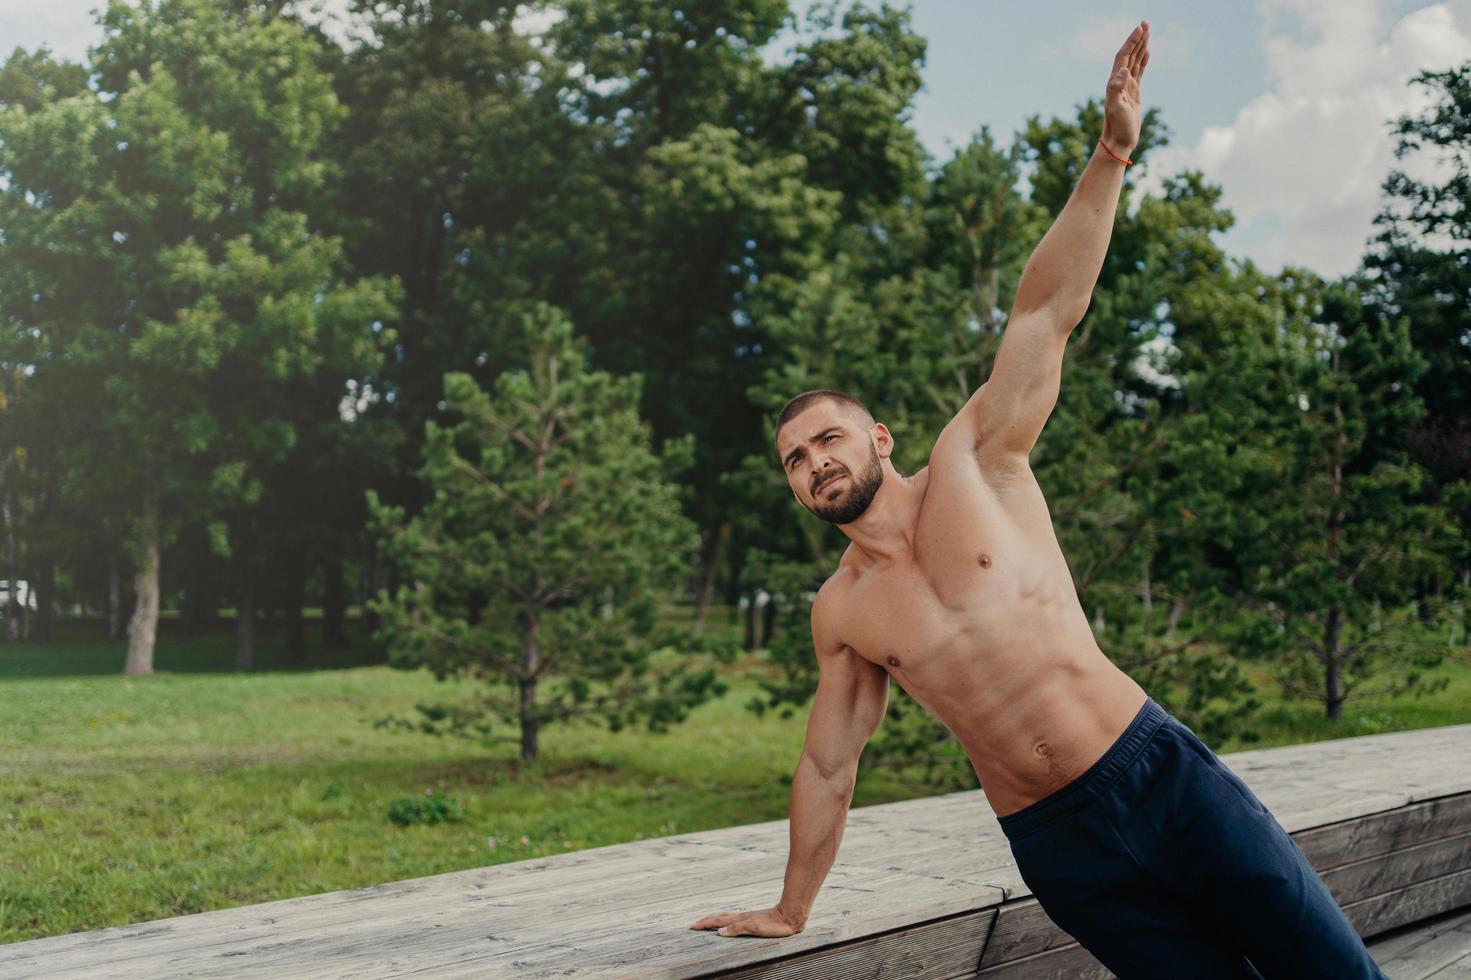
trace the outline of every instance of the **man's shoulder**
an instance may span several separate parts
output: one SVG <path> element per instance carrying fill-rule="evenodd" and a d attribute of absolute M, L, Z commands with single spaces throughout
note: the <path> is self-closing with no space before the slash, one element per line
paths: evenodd
<path fill-rule="evenodd" d="M 923 475 L 927 485 L 931 475 L 943 483 L 958 475 L 967 478 L 979 476 L 984 483 L 996 488 L 1008 486 L 1031 470 L 1028 455 L 998 449 L 981 439 L 975 422 L 962 412 L 950 421 L 941 432 L 932 449 L 927 465 L 910 479 L 918 479 Z"/>
<path fill-rule="evenodd" d="M 850 543 L 841 557 L 837 566 L 819 588 L 813 601 L 813 615 L 817 616 L 836 612 L 852 583 L 857 577 L 856 556 L 856 544 Z"/>

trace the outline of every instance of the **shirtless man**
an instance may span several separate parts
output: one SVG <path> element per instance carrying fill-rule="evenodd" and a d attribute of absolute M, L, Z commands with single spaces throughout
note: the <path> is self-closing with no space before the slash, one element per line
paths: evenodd
<path fill-rule="evenodd" d="M 885 715 L 890 676 L 949 729 L 964 748 L 1003 830 L 1024 880 L 1052 919 L 1120 977 L 1383 977 L 1358 936 L 1296 845 L 1255 796 L 1203 743 L 1103 654 L 1094 639 L 1027 459 L 1058 396 L 1065 342 L 1085 312 L 1104 259 L 1126 167 L 1140 131 L 1139 79 L 1149 59 L 1149 26 L 1142 22 L 1116 55 L 1107 87 L 1104 132 L 1070 200 L 1027 263 L 991 374 L 940 434 L 925 468 L 906 478 L 892 466 L 893 437 L 860 403 L 840 391 L 818 390 L 794 397 L 778 418 L 775 446 L 795 498 L 813 514 L 839 526 L 852 542 L 814 601 L 810 617 L 820 677 L 791 791 L 791 849 L 781 899 L 767 910 L 710 914 L 691 925 L 727 936 L 783 937 L 801 931 L 839 848 L 862 749 Z"/>

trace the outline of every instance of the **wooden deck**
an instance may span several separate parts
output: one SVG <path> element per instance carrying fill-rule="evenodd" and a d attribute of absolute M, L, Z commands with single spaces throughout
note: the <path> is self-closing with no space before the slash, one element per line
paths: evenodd
<path fill-rule="evenodd" d="M 1110 975 L 1046 917 L 1017 874 L 1006 841 L 982 793 L 971 791 L 852 810 L 841 850 L 803 933 L 784 939 L 728 938 L 687 926 L 710 911 L 769 907 L 780 895 L 787 854 L 789 825 L 783 820 L 648 840 L 412 880 L 0 946 L 0 977 L 387 977 L 754 977 L 1061 978 L 1104 977 Z M 1454 977 L 1463 923 L 1442 929 L 1433 918 L 1471 904 L 1471 724 L 1229 754 L 1224 760 L 1252 787 L 1306 853 L 1362 935 L 1385 938 L 1373 948 L 1404 977 Z"/>
<path fill-rule="evenodd" d="M 1369 949 L 1390 980 L 1468 980 L 1471 976 L 1471 907 L 1466 907 L 1383 935 L 1369 942 Z"/>

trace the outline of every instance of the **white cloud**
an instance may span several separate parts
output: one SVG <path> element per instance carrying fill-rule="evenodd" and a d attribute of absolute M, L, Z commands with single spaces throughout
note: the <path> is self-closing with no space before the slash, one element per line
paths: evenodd
<path fill-rule="evenodd" d="M 1263 42 L 1269 69 L 1269 90 L 1246 103 L 1228 125 L 1206 127 L 1195 147 L 1166 147 L 1153 159 L 1147 187 L 1184 167 L 1198 168 L 1224 188 L 1226 203 L 1239 222 L 1225 241 L 1230 252 L 1247 255 L 1271 271 L 1285 264 L 1305 266 L 1330 277 L 1350 272 L 1357 266 L 1381 203 L 1381 182 L 1396 165 L 1388 122 L 1428 104 L 1425 89 L 1407 84 L 1420 70 L 1448 68 L 1471 57 L 1471 0 L 1455 0 L 1422 8 L 1387 26 L 1376 0 L 1259 0 L 1267 35 Z M 1294 26 L 1309 38 L 1294 37 Z"/>
<path fill-rule="evenodd" d="M 85 61 L 87 47 L 97 43 L 101 35 L 95 23 L 95 14 L 106 7 L 108 0 L 62 0 L 50 3 L 36 3 L 32 0 L 0 0 L 0 38 L 4 39 L 0 59 L 7 58 L 16 47 L 33 50 L 44 45 L 59 59 L 76 62 Z"/>

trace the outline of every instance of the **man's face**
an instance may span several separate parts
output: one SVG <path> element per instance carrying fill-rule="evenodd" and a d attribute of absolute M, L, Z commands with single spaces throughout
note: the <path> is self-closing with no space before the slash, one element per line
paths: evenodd
<path fill-rule="evenodd" d="M 883 469 L 872 432 L 835 403 L 820 400 L 788 422 L 778 434 L 778 449 L 789 484 L 799 502 L 819 518 L 834 524 L 849 524 L 864 513 L 883 483 Z"/>

